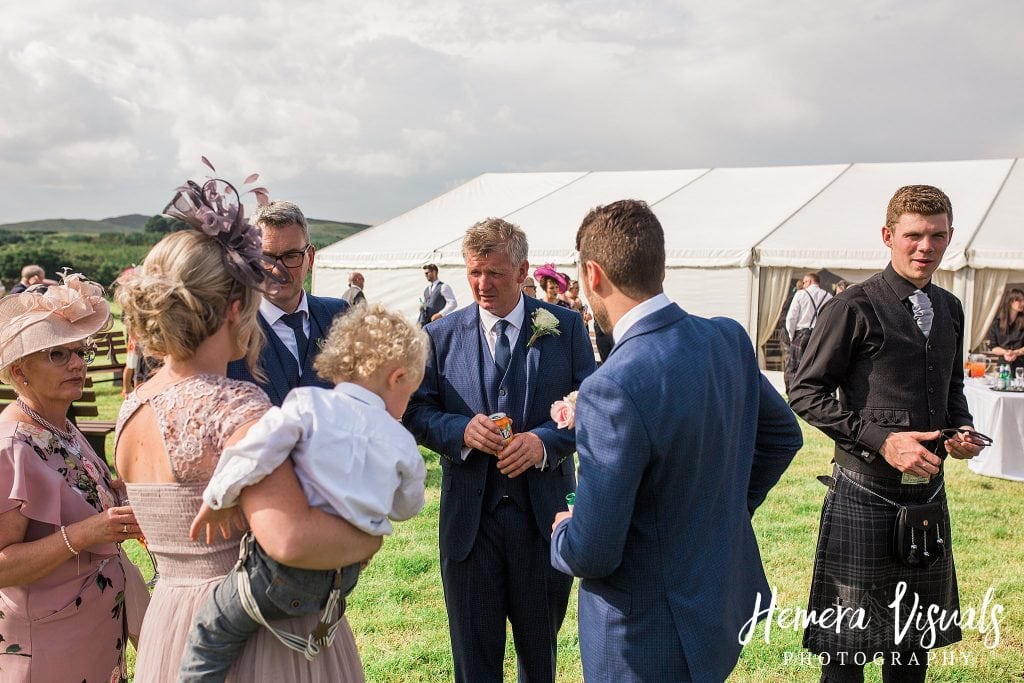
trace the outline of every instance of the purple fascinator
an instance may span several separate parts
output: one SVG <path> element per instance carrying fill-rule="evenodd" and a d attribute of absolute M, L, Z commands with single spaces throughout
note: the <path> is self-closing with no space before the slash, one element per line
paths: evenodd
<path fill-rule="evenodd" d="M 565 277 L 561 273 L 557 272 L 553 263 L 547 263 L 534 270 L 534 278 L 539 281 L 545 277 L 555 280 L 558 285 L 559 293 L 564 293 L 567 289 L 569 284 Z"/>
<path fill-rule="evenodd" d="M 164 210 L 164 214 L 182 221 L 191 227 L 218 240 L 221 246 L 225 265 L 234 278 L 248 287 L 260 289 L 268 278 L 274 281 L 280 280 L 264 266 L 265 260 L 262 253 L 262 231 L 246 219 L 238 190 L 226 180 L 214 177 L 200 185 L 190 180 L 176 190 L 176 194 Z M 258 205 L 268 204 L 269 196 L 266 188 L 259 187 L 248 190 L 256 196 Z M 254 183 L 259 178 L 258 174 L 251 174 L 245 179 L 244 184 Z M 204 155 L 201 161 L 215 173 L 215 168 Z"/>

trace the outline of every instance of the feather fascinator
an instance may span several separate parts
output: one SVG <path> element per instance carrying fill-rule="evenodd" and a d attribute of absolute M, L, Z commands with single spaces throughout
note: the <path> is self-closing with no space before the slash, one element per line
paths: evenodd
<path fill-rule="evenodd" d="M 246 219 L 239 192 L 230 182 L 212 176 L 201 185 L 191 180 L 177 189 L 174 197 L 164 210 L 164 214 L 181 221 L 193 228 L 218 240 L 221 246 L 225 265 L 236 280 L 251 288 L 261 289 L 266 279 L 280 281 L 268 268 L 274 264 L 266 260 L 262 253 L 262 231 Z M 269 194 L 265 187 L 258 187 L 247 190 L 256 196 L 259 206 L 269 202 Z M 251 174 L 244 180 L 244 184 L 252 183 L 259 179 L 259 174 Z M 204 155 L 202 162 L 216 174 L 215 168 Z"/>

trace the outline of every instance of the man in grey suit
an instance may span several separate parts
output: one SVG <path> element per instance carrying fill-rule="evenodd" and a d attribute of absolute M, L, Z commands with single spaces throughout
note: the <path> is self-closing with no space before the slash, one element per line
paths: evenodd
<path fill-rule="evenodd" d="M 341 298 L 351 306 L 366 302 L 366 298 L 363 290 L 365 282 L 364 277 L 360 272 L 354 271 L 349 275 L 348 281 L 349 287 Z"/>
<path fill-rule="evenodd" d="M 549 414 L 552 403 L 575 390 L 596 367 L 582 318 L 574 311 L 524 296 L 520 289 L 528 271 L 526 234 L 519 228 L 494 217 L 470 227 L 462 243 L 468 281 L 475 302 L 424 327 L 431 341 L 423 383 L 413 396 L 402 422 L 420 442 L 440 454 L 442 470 L 439 539 L 442 577 L 457 681 L 469 683 L 501 683 L 508 620 L 512 624 L 520 681 L 548 683 L 554 681 L 557 634 L 565 615 L 572 579 L 556 571 L 548 563 L 550 522 L 557 511 L 566 509 L 565 496 L 574 489 L 574 432 L 558 428 Z M 511 436 L 505 440 L 490 415 L 501 412 L 511 419 Z"/>
<path fill-rule="evenodd" d="M 304 291 L 303 285 L 315 258 L 315 247 L 311 244 L 306 219 L 299 207 L 291 202 L 277 200 L 259 207 L 252 220 L 262 231 L 263 255 L 274 262 L 273 272 L 287 283 L 268 285 L 260 306 L 259 317 L 266 339 L 260 358 L 260 365 L 267 379 L 258 381 L 249 373 L 244 360 L 234 361 L 228 365 L 228 377 L 256 383 L 265 391 L 274 405 L 280 406 L 288 392 L 296 386 L 332 387 L 333 383 L 319 378 L 313 368 L 313 360 L 319 348 L 318 341 L 326 337 L 334 317 L 348 309 L 349 304 L 341 299 L 311 296 Z"/>
<path fill-rule="evenodd" d="M 418 323 L 421 327 L 454 311 L 457 306 L 455 296 L 450 286 L 438 279 L 438 268 L 434 263 L 423 266 L 424 274 L 428 284 L 424 290 L 420 305 Z"/>

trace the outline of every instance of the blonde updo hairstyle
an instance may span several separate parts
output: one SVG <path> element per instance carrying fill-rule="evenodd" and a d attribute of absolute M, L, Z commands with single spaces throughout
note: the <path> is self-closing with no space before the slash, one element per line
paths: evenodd
<path fill-rule="evenodd" d="M 334 320 L 321 351 L 314 360 L 314 367 L 323 379 L 337 383 L 356 380 L 365 380 L 382 368 L 403 367 L 411 371 L 414 376 L 422 376 L 428 342 L 427 334 L 401 314 L 390 311 L 380 304 L 356 306 Z"/>
<path fill-rule="evenodd" d="M 148 355 L 184 360 L 192 357 L 200 344 L 215 333 L 225 322 L 231 303 L 238 300 L 241 304 L 236 334 L 241 338 L 249 337 L 245 359 L 253 377 L 262 378 L 257 362 L 264 339 L 257 317 L 261 294 L 234 279 L 224 264 L 221 245 L 216 239 L 195 230 L 181 230 L 165 237 L 151 249 L 142 265 L 117 282 L 116 299 L 121 306 L 127 334 L 135 338 Z"/>

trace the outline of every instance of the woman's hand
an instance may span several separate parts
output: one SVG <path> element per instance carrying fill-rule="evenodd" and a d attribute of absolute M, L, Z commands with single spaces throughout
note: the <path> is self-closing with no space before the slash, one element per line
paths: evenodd
<path fill-rule="evenodd" d="M 141 531 L 131 507 L 126 505 L 111 508 L 66 527 L 68 539 L 76 550 L 81 551 L 92 546 L 110 543 L 117 543 L 133 538 L 137 539 L 142 537 Z"/>

